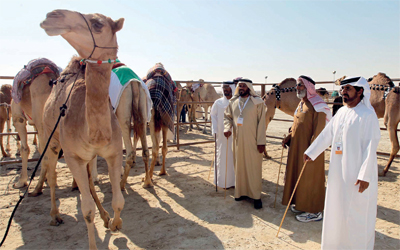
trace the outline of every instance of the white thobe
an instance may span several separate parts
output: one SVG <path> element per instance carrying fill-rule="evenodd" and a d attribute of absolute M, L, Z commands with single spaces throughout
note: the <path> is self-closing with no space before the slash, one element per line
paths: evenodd
<path fill-rule="evenodd" d="M 332 145 L 325 203 L 325 213 L 322 232 L 322 249 L 373 249 L 375 237 L 375 224 L 377 209 L 377 193 L 378 169 L 376 152 L 380 137 L 379 123 L 375 112 L 360 102 L 356 107 L 350 108 L 343 106 L 316 139 L 305 152 L 313 160 L 328 147 Z M 370 186 L 362 193 L 358 193 L 359 185 L 355 186 L 357 179 L 368 182 Z M 336 154 L 335 143 L 340 140 L 342 128 L 342 140 L 343 154 Z"/>
<path fill-rule="evenodd" d="M 225 96 L 215 101 L 211 109 L 211 113 L 210 113 L 212 124 L 212 134 L 216 134 L 216 139 L 217 149 L 216 153 L 217 157 L 216 164 L 217 162 L 217 183 L 219 187 L 225 188 L 225 176 L 226 178 L 226 186 L 227 188 L 235 186 L 235 180 L 234 165 L 232 147 L 232 136 L 230 136 L 228 140 L 224 135 L 224 114 L 225 110 L 229 103 L 229 101 Z M 226 163 L 226 159 L 227 146 L 228 148 L 228 160 Z M 214 174 L 214 185 L 216 181 Z M 215 168 L 215 161 L 214 163 L 214 170 Z"/>

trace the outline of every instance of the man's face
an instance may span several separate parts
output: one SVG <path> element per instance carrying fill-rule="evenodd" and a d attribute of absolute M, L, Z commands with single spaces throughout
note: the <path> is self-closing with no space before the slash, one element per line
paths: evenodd
<path fill-rule="evenodd" d="M 228 96 L 227 97 L 232 95 L 232 90 L 228 84 L 223 84 L 222 88 L 223 90 L 224 96 Z"/>
<path fill-rule="evenodd" d="M 349 85 L 341 86 L 340 92 L 343 98 L 343 100 L 345 103 L 349 103 L 360 97 L 362 93 L 362 91 L 358 92 L 356 90 L 354 87 L 348 84 Z"/>
<path fill-rule="evenodd" d="M 239 95 L 242 96 L 248 96 L 246 95 L 250 94 L 250 90 L 245 83 L 241 82 L 238 85 L 239 91 Z"/>
<path fill-rule="evenodd" d="M 306 96 L 307 92 L 307 90 L 302 80 L 300 79 L 299 79 L 296 86 L 297 92 L 297 97 L 300 99 L 304 98 Z"/>

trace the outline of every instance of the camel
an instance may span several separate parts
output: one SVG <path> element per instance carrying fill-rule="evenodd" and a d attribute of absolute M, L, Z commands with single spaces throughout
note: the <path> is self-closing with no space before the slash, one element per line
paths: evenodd
<path fill-rule="evenodd" d="M 263 98 L 266 106 L 266 131 L 269 124 L 272 120 L 275 114 L 275 109 L 277 108 L 289 115 L 294 116 L 294 113 L 300 101 L 296 94 L 296 79 L 292 78 L 287 78 L 277 85 L 274 85 L 271 90 L 266 93 Z M 264 157 L 268 159 L 270 158 L 266 149 L 264 152 Z"/>
<path fill-rule="evenodd" d="M 121 211 L 125 205 L 120 186 L 122 159 L 122 132 L 109 101 L 109 91 L 112 63 L 116 62 L 118 45 L 115 33 L 123 28 L 124 18 L 114 21 L 110 18 L 100 14 L 87 14 L 66 10 L 55 10 L 47 14 L 46 18 L 40 25 L 49 36 L 61 35 L 77 52 L 82 58 L 89 58 L 82 61 L 86 64 L 85 80 L 81 79 L 74 83 L 73 77 L 63 83 L 58 82 L 54 87 L 45 105 L 44 114 L 45 131 L 47 139 L 58 119 L 61 107 L 65 110 L 64 102 L 67 108 L 64 117 L 61 117 L 59 125 L 53 136 L 43 159 L 42 168 L 47 169 L 47 178 L 51 192 L 51 225 L 59 225 L 63 222 L 58 210 L 55 197 L 56 175 L 55 167 L 59 150 L 63 149 L 65 160 L 79 188 L 82 197 L 81 208 L 88 230 L 89 248 L 96 249 L 94 221 L 95 213 L 95 205 L 97 205 L 105 227 L 115 231 L 122 227 Z M 113 220 L 102 206 L 97 196 L 91 176 L 93 161 L 98 154 L 106 160 L 112 188 L 112 205 L 114 212 Z M 67 67 L 73 67 L 74 61 Z M 40 179 L 44 178 L 41 171 Z"/>
<path fill-rule="evenodd" d="M 191 90 L 189 86 L 184 86 L 186 87 L 178 88 L 178 98 L 177 98 L 179 102 L 193 102 L 192 96 L 191 94 Z M 188 122 L 194 122 L 197 120 L 194 118 L 195 112 L 194 114 L 193 104 L 187 103 L 186 104 L 187 108 L 188 106 Z M 179 103 L 177 107 L 177 117 L 179 120 L 179 116 L 182 110 L 184 105 L 183 103 Z M 190 124 L 189 129 L 191 131 L 193 127 L 193 124 Z"/>
<path fill-rule="evenodd" d="M 24 86 L 22 90 L 21 100 L 18 104 L 13 99 L 11 103 L 11 108 L 13 125 L 21 141 L 19 149 L 22 160 L 22 166 L 19 180 L 12 186 L 15 188 L 21 188 L 27 186 L 28 175 L 27 174 L 27 164 L 30 151 L 28 144 L 26 124 L 28 120 L 30 125 L 34 125 L 38 133 L 39 147 L 39 153 L 42 153 L 45 145 L 43 126 L 43 111 L 45 103 L 53 87 L 48 82 L 58 78 L 58 73 L 51 73 L 41 74 L 32 80 L 30 84 Z"/>
<path fill-rule="evenodd" d="M 213 85 L 208 83 L 204 83 L 204 80 L 200 79 L 200 86 L 193 92 L 192 93 L 192 98 L 194 102 L 214 102 L 218 99 L 220 98 Z M 205 114 L 204 113 L 205 121 L 206 123 L 208 120 L 208 109 L 214 104 L 210 103 L 205 103 L 200 105 L 204 108 Z M 204 126 L 203 133 L 205 134 L 207 133 L 206 129 L 207 127 L 205 123 Z M 192 109 L 196 110 L 195 109 L 194 106 Z M 199 125 L 196 126 L 199 128 Z M 195 107 L 198 105 L 194 105 Z"/>
<path fill-rule="evenodd" d="M 145 79 L 150 92 L 151 98 L 153 102 L 153 107 L 151 111 L 150 131 L 152 142 L 152 159 L 149 172 L 150 179 L 152 179 L 155 166 L 158 162 L 159 145 L 162 133 L 163 142 L 162 147 L 162 167 L 159 173 L 160 176 L 167 174 L 165 164 L 168 149 L 167 146 L 167 134 L 168 130 L 173 131 L 174 127 L 174 118 L 175 118 L 173 109 L 174 101 L 174 90 L 177 90 L 169 74 L 161 63 L 158 63 L 149 70 Z M 143 187 L 152 187 L 153 183 L 145 183 Z"/>
<path fill-rule="evenodd" d="M 329 98 L 330 96 L 329 91 L 326 90 L 326 88 L 322 88 L 322 87 L 318 89 L 316 89 L 317 94 L 326 102 L 329 102 Z"/>
<path fill-rule="evenodd" d="M 11 132 L 10 129 L 10 106 L 12 98 L 11 97 L 11 92 L 12 86 L 9 84 L 3 84 L 0 89 L 0 131 L 2 132 L 4 128 L 4 125 L 6 122 L 7 126 L 7 132 Z M 6 150 L 4 149 L 3 142 L 3 136 L 0 136 L 0 145 L 3 157 L 8 157 L 10 153 L 6 153 L 6 151 L 9 152 L 10 150 L 9 138 L 10 136 L 8 134 L 7 139 Z"/>
<path fill-rule="evenodd" d="M 377 115 L 378 119 L 384 118 L 384 123 L 389 133 L 389 138 L 391 142 L 391 151 L 389 160 L 385 167 L 379 175 L 380 176 L 386 176 L 389 169 L 393 160 L 400 148 L 398 139 L 397 130 L 398 125 L 400 121 L 400 87 L 395 87 L 391 79 L 383 73 L 379 73 L 373 77 L 368 79 L 371 90 L 371 94 L 370 101 Z M 341 104 L 335 104 L 334 108 L 337 109 L 343 106 L 342 100 L 341 96 L 335 99 L 335 102 L 341 102 Z M 346 77 L 342 77 L 335 83 L 340 86 L 340 82 Z"/>

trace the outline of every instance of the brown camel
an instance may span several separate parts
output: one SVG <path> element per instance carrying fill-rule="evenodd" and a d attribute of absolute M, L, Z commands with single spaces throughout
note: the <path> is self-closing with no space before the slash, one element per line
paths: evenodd
<path fill-rule="evenodd" d="M 266 106 L 266 130 L 268 127 L 268 125 L 272 120 L 275 114 L 275 109 L 277 108 L 289 115 L 294 116 L 294 113 L 300 101 L 296 94 L 296 80 L 293 78 L 287 78 L 277 85 L 274 85 L 271 90 L 266 93 L 263 98 Z M 267 149 L 264 152 L 264 157 L 269 159 L 270 158 L 267 153 Z"/>
<path fill-rule="evenodd" d="M 47 178 L 51 192 L 51 225 L 57 225 L 63 222 L 59 214 L 55 197 L 56 173 L 55 169 L 58 153 L 62 147 L 65 159 L 79 188 L 82 197 L 81 208 L 88 229 L 89 249 L 96 249 L 94 221 L 96 204 L 100 211 L 100 215 L 104 222 L 104 226 L 114 231 L 122 228 L 122 221 L 120 215 L 124 205 L 124 200 L 120 186 L 122 159 L 122 138 L 121 129 L 109 101 L 109 88 L 112 66 L 109 62 L 116 62 L 118 45 L 116 38 L 116 32 L 123 28 L 124 18 L 114 21 L 110 18 L 100 14 L 86 14 L 65 10 L 56 10 L 47 14 L 46 20 L 41 23 L 41 27 L 51 36 L 60 35 L 71 44 L 81 57 L 88 58 L 95 61 L 86 60 L 86 65 L 85 81 L 79 79 L 73 88 L 73 77 L 65 83 L 58 82 L 51 93 L 46 103 L 44 115 L 45 133 L 48 138 L 59 115 L 61 106 L 66 102 L 67 109 L 64 117 L 61 118 L 58 129 L 53 136 L 43 159 L 42 168 L 47 168 Z M 107 161 L 113 196 L 112 205 L 114 212 L 114 220 L 109 216 L 102 206 L 97 196 L 91 176 L 92 164 L 97 154 Z M 96 61 L 103 61 L 97 65 Z M 41 173 L 40 179 L 44 178 Z"/>
<path fill-rule="evenodd" d="M 10 106 L 12 98 L 11 99 L 11 94 L 12 86 L 9 84 L 3 84 L 0 89 L 0 132 L 2 132 L 4 128 L 4 124 L 7 123 L 7 132 L 11 132 L 10 129 Z M 9 137 L 10 137 L 8 134 L 7 139 L 6 150 L 4 149 L 3 144 L 3 136 L 0 136 L 0 145 L 3 157 L 8 157 L 10 153 L 6 153 L 6 151 L 10 152 Z"/>
<path fill-rule="evenodd" d="M 193 102 L 192 96 L 191 94 L 191 90 L 189 86 L 184 86 L 186 87 L 178 88 L 178 95 L 177 100 L 178 98 L 179 102 Z M 188 109 L 188 122 L 195 122 L 194 114 L 193 105 L 194 104 L 186 103 L 186 105 Z M 184 105 L 183 103 L 179 103 L 179 104 L 177 107 L 177 117 L 179 120 L 179 117 Z M 193 125 L 193 124 L 190 124 L 189 129 L 191 132 Z"/>
<path fill-rule="evenodd" d="M 316 89 L 317 94 L 326 102 L 330 102 L 329 101 L 330 94 L 329 91 L 326 90 L 326 88 L 321 88 L 323 87 Z"/>
<path fill-rule="evenodd" d="M 205 102 L 214 102 L 218 99 L 220 98 L 213 85 L 208 83 L 204 83 L 204 80 L 200 79 L 200 87 L 197 88 L 192 94 L 192 98 L 194 102 L 200 102 L 198 101 Z M 208 109 L 214 104 L 212 103 L 205 103 L 200 105 L 204 108 L 205 115 L 204 113 L 205 122 L 209 121 L 208 120 Z M 204 127 L 203 132 L 205 135 L 207 133 L 206 129 L 207 127 L 205 123 Z M 197 104 L 193 106 L 197 107 Z M 199 128 L 199 125 L 196 126 Z M 194 112 L 196 111 L 191 111 Z"/>
<path fill-rule="evenodd" d="M 45 73 L 47 74 L 42 74 L 33 79 L 30 84 L 23 86 L 21 100 L 17 105 L 13 100 L 11 103 L 11 108 L 13 125 L 21 141 L 20 152 L 22 160 L 22 165 L 20 177 L 17 183 L 14 184 L 14 188 L 21 188 L 27 185 L 28 176 L 27 173 L 27 164 L 30 151 L 27 141 L 27 131 L 26 126 L 27 120 L 30 125 L 34 125 L 38 132 L 39 144 L 39 153 L 42 153 L 45 145 L 43 126 L 43 111 L 45 103 L 49 96 L 52 88 L 49 84 L 50 80 L 55 80 L 58 76 L 53 73 Z"/>
<path fill-rule="evenodd" d="M 159 153 L 159 144 L 162 136 L 163 141 L 162 148 L 162 167 L 159 173 L 160 176 L 167 174 L 165 164 L 168 149 L 167 146 L 167 134 L 169 129 L 173 133 L 174 125 L 174 102 L 175 96 L 174 91 L 178 91 L 178 90 L 169 74 L 161 63 L 158 63 L 148 71 L 146 78 L 146 83 L 149 89 L 150 95 L 153 102 L 153 107 L 151 111 L 150 129 L 150 133 L 152 141 L 152 159 L 149 172 L 149 175 L 152 180 L 155 165 L 158 163 L 159 159 L 158 155 Z M 145 182 L 144 187 L 152 187 L 154 184 Z"/>

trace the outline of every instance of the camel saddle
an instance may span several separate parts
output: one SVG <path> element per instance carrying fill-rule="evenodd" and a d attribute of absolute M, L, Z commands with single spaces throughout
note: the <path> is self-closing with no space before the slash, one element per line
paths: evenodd
<path fill-rule="evenodd" d="M 58 78 L 60 74 L 60 70 L 56 64 L 50 60 L 45 58 L 37 58 L 39 59 L 34 59 L 28 62 L 28 64 L 24 66 L 24 68 L 20 70 L 14 78 L 12 90 L 12 97 L 15 103 L 19 103 L 22 98 L 22 91 L 25 86 L 30 84 L 35 78 L 42 74 L 48 74 L 52 73 Z"/>

